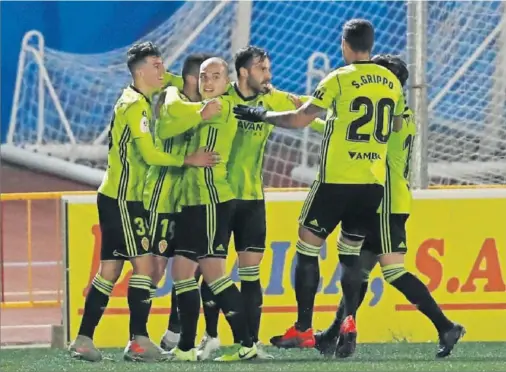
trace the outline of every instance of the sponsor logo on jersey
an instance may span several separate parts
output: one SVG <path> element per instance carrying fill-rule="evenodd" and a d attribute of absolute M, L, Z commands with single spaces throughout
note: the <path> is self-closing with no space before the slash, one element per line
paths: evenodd
<path fill-rule="evenodd" d="M 360 160 L 364 159 L 371 160 L 381 160 L 381 156 L 377 153 L 373 152 L 356 152 L 348 151 L 349 155 L 352 160 Z"/>
<path fill-rule="evenodd" d="M 239 120 L 238 123 L 238 127 L 243 130 L 248 131 L 262 131 L 263 129 L 263 123 L 255 123 L 247 121 Z"/>

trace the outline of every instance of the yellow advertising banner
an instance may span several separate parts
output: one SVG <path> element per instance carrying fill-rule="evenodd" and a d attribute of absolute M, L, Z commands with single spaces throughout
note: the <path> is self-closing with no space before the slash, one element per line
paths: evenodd
<path fill-rule="evenodd" d="M 412 215 L 408 222 L 408 242 L 407 267 L 424 282 L 450 319 L 464 325 L 467 329 L 466 341 L 506 341 L 506 197 L 461 199 L 457 198 L 425 198 L 415 198 Z M 261 278 L 264 291 L 264 300 L 260 339 L 266 344 L 272 335 L 282 334 L 296 319 L 296 304 L 293 286 L 294 259 L 298 225 L 297 220 L 303 201 L 303 193 L 293 193 L 296 197 L 270 197 L 267 206 L 268 233 L 266 254 L 261 267 Z M 380 270 L 377 266 L 371 274 L 369 289 L 364 302 L 357 316 L 360 342 L 382 342 L 399 341 L 424 342 L 437 339 L 437 334 L 431 323 L 398 292 L 383 281 Z M 87 289 L 99 266 L 101 236 L 95 203 L 67 203 L 68 319 L 69 335 L 72 340 L 77 334 L 82 316 Z M 313 327 L 321 330 L 329 325 L 341 296 L 340 269 L 337 258 L 336 235 L 334 231 L 321 252 L 321 280 L 316 302 Z M 124 270 L 111 296 L 108 307 L 95 333 L 97 347 L 124 347 L 128 340 L 128 308 L 126 296 L 132 267 L 126 262 Z M 152 340 L 158 341 L 167 328 L 172 282 L 169 274 L 160 283 L 153 305 L 148 327 Z M 231 344 L 232 338 L 227 323 L 220 317 L 219 333 L 223 344 Z M 232 245 L 227 265 L 234 281 L 238 282 L 234 250 Z M 199 324 L 199 337 L 203 334 L 204 323 L 202 315 Z"/>

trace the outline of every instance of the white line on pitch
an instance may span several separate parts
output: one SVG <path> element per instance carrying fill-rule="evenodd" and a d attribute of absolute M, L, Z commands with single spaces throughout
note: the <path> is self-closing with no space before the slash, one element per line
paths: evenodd
<path fill-rule="evenodd" d="M 0 329 L 4 330 L 17 329 L 40 329 L 49 328 L 52 326 L 49 324 L 45 324 L 47 325 L 42 324 L 38 324 L 36 325 L 2 325 L 1 324 Z"/>
<path fill-rule="evenodd" d="M 30 292 L 22 291 L 18 291 L 20 292 L 6 292 L 5 291 L 4 296 L 16 297 L 25 296 L 29 296 Z M 54 295 L 58 294 L 58 291 L 56 291 L 52 290 L 53 291 L 35 291 L 31 292 L 31 294 L 35 296 Z M 64 291 L 59 291 L 61 293 Z"/>
<path fill-rule="evenodd" d="M 2 350 L 11 349 L 29 349 L 48 348 L 52 345 L 48 344 L 1 344 L 1 348 Z"/>
<path fill-rule="evenodd" d="M 32 262 L 31 266 L 34 267 L 42 267 L 53 266 L 57 265 L 61 263 L 61 261 L 34 261 L 36 262 Z M 29 266 L 29 262 L 4 262 L 3 267 L 6 268 L 24 267 L 28 267 Z"/>

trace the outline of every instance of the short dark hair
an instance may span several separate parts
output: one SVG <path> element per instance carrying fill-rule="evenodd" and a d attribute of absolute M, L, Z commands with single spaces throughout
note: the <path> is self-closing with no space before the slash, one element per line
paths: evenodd
<path fill-rule="evenodd" d="M 237 51 L 234 57 L 235 65 L 235 69 L 238 76 L 239 76 L 239 72 L 240 68 L 249 68 L 251 65 L 254 59 L 258 57 L 262 61 L 267 58 L 271 59 L 268 53 L 265 49 L 253 46 L 248 46 L 243 48 L 242 48 Z"/>
<path fill-rule="evenodd" d="M 144 62 L 145 58 L 152 56 L 153 57 L 161 57 L 161 53 L 157 46 L 151 42 L 142 42 L 134 45 L 128 49 L 127 54 L 127 66 L 132 74 L 136 68 L 140 63 Z"/>
<path fill-rule="evenodd" d="M 399 80 L 402 86 L 404 86 L 406 82 L 409 77 L 409 72 L 406 64 L 399 56 L 388 54 L 380 54 L 374 56 L 371 60 L 375 63 L 390 70 Z"/>
<path fill-rule="evenodd" d="M 362 19 L 353 19 L 346 22 L 343 27 L 343 32 L 342 36 L 343 38 L 354 52 L 371 52 L 374 44 L 374 29 L 373 25 L 369 21 Z"/>
<path fill-rule="evenodd" d="M 186 77 L 190 75 L 198 78 L 199 74 L 200 65 L 206 60 L 214 56 L 210 54 L 199 53 L 197 54 L 189 54 L 184 61 L 182 71 L 182 76 L 185 81 Z"/>

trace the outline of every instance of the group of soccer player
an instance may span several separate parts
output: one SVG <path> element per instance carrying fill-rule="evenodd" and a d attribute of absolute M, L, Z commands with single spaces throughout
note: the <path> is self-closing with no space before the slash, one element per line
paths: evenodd
<path fill-rule="evenodd" d="M 220 347 L 217 329 L 219 311 L 223 313 L 232 331 L 236 347 L 233 353 L 220 356 L 216 361 L 237 361 L 271 357 L 261 346 L 258 338 L 263 301 L 260 280 L 260 266 L 266 244 L 266 218 L 262 173 L 264 149 L 273 127 L 298 128 L 309 126 L 322 134 L 319 173 L 310 190 L 299 217 L 295 286 L 298 314 L 296 323 L 282 335 L 271 337 L 271 344 L 285 348 L 316 348 L 325 356 L 348 357 L 354 353 L 357 339 L 356 313 L 365 296 L 371 271 L 379 261 L 385 279 L 432 321 L 439 335 L 438 357 L 448 356 L 466 330 L 445 316 L 423 283 L 405 269 L 406 237 L 405 225 L 410 213 L 409 162 L 416 129 L 412 112 L 405 104 L 403 89 L 408 78 L 407 65 L 398 57 L 390 55 L 371 56 L 374 40 L 374 28 L 368 21 L 353 19 L 344 24 L 341 46 L 346 66 L 335 70 L 320 82 L 312 97 L 299 97 L 273 88 L 269 54 L 265 50 L 252 46 L 241 49 L 235 55 L 236 82 L 229 82 L 229 66 L 222 58 L 201 54 L 189 55 L 184 63 L 181 77 L 165 72 L 160 52 L 151 42 L 136 44 L 128 52 L 127 64 L 134 82 L 126 88 L 116 103 L 110 125 L 108 165 L 97 199 L 102 238 L 101 265 L 90 286 L 78 335 L 69 348 L 72 357 L 98 362 L 103 357 L 93 342 L 93 336 L 126 259 L 133 265 L 127 296 L 130 313 L 129 341 L 124 353 L 125 359 L 135 361 L 155 361 L 169 359 L 188 361 L 205 360 Z M 342 272 L 341 283 L 343 295 L 333 323 L 326 331 L 315 333 L 312 327 L 314 301 L 320 277 L 318 256 L 325 239 L 341 224 L 337 245 Z M 159 347 L 150 340 L 147 329 L 149 313 L 158 283 L 164 275 L 169 258 L 172 258 L 172 308 L 167 329 Z M 232 234 L 238 258 L 239 289 L 225 271 L 225 259 Z M 203 302 L 206 332 L 199 346 L 195 345 L 201 298 Z M 159 93 L 158 102 L 154 106 L 150 100 Z"/>

